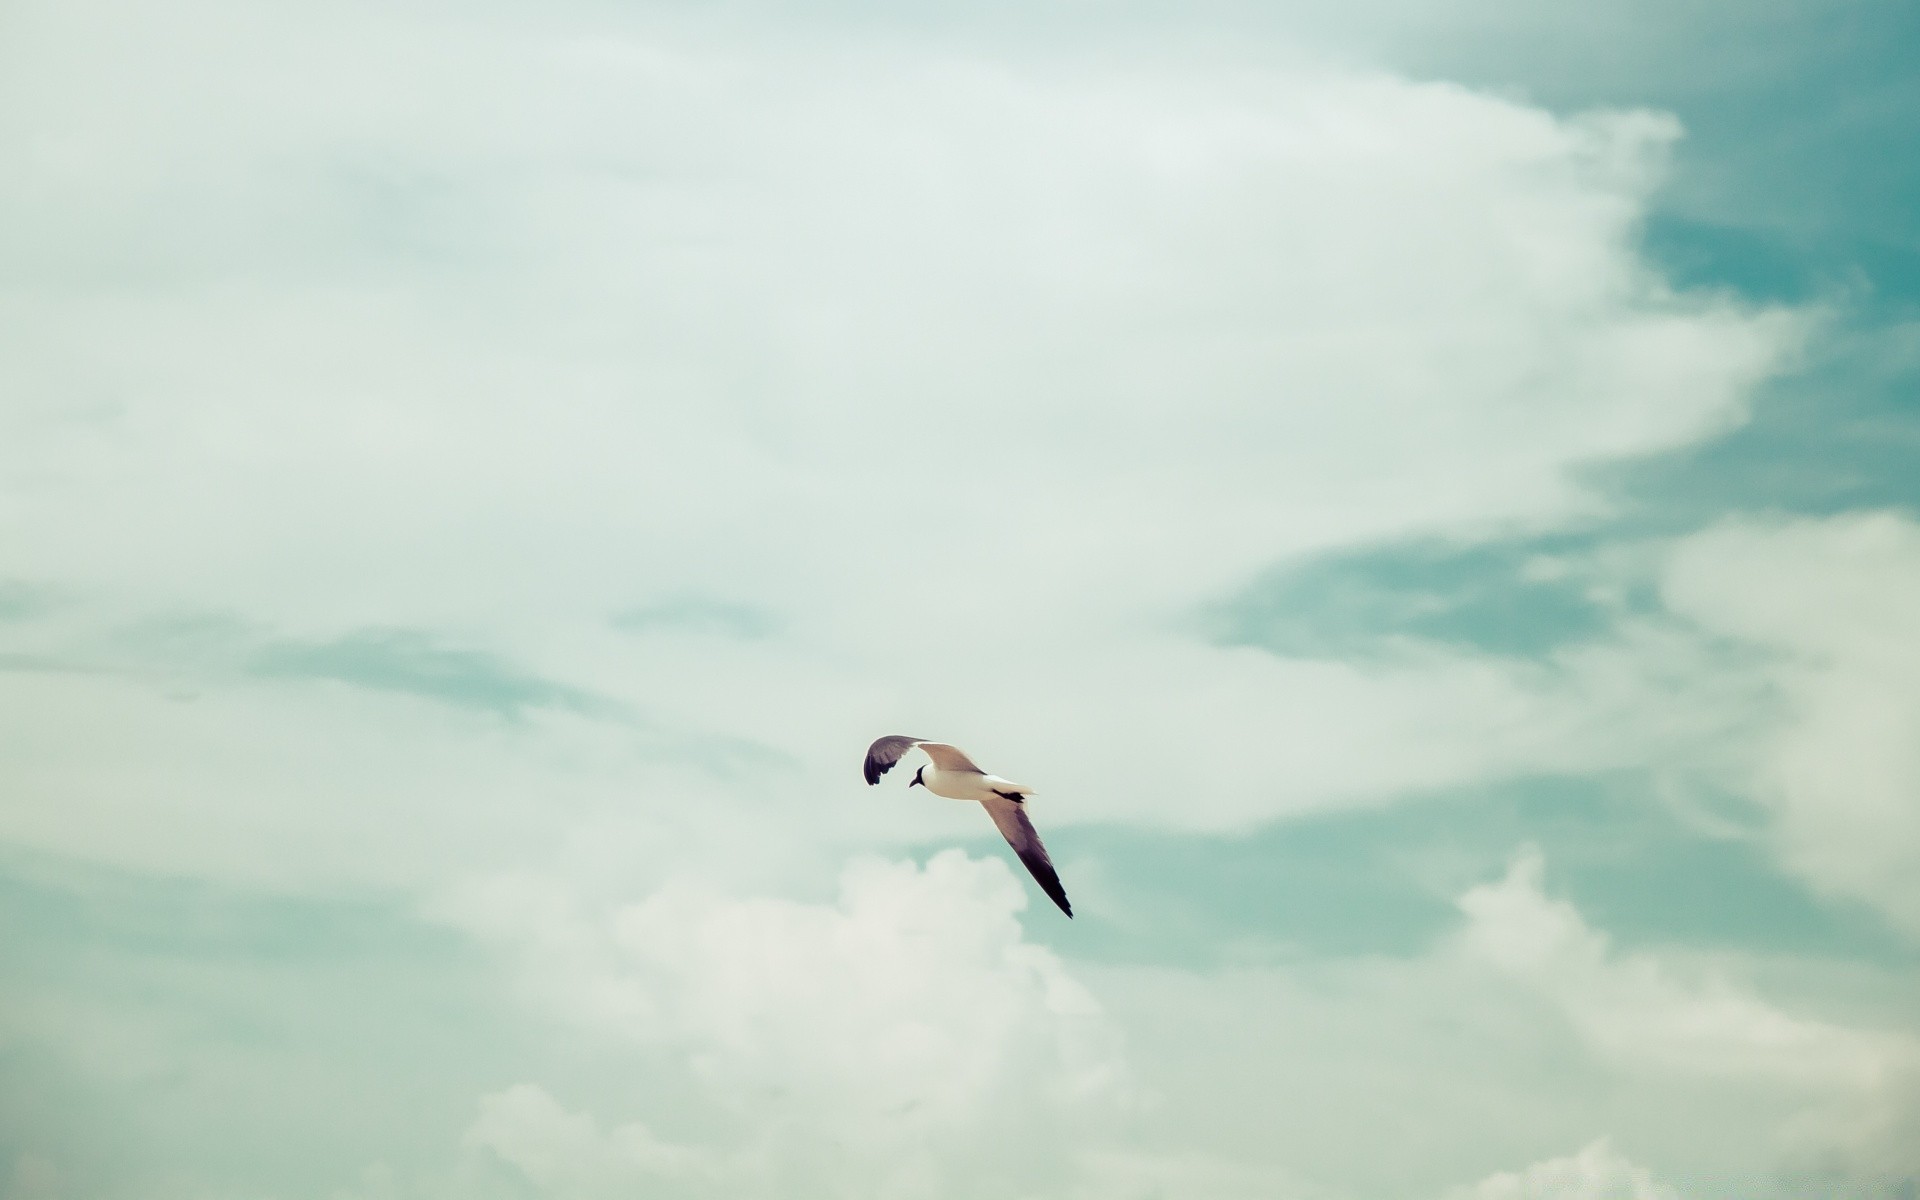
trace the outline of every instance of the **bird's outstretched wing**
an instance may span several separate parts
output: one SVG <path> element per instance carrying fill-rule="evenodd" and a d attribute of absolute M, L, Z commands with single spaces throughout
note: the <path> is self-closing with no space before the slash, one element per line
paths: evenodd
<path fill-rule="evenodd" d="M 1023 802 L 996 795 L 993 799 L 982 802 L 995 824 L 1042 889 L 1070 919 L 1073 915 L 1069 900 L 1040 838 L 1027 816 Z"/>
<path fill-rule="evenodd" d="M 959 749 L 949 744 L 923 741 L 917 744 L 926 753 L 940 771 L 964 773 L 985 774 L 985 772 L 975 764 Z"/>
<path fill-rule="evenodd" d="M 871 744 L 866 756 L 863 769 L 866 782 L 870 785 L 877 784 L 881 776 L 891 769 L 908 750 L 921 743 L 921 739 L 900 735 L 890 735 L 879 738 Z"/>

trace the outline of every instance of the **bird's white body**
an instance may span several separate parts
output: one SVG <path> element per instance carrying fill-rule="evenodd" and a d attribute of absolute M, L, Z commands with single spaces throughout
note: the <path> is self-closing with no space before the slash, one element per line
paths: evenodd
<path fill-rule="evenodd" d="M 936 765 L 930 765 L 920 770 L 920 784 L 933 794 L 951 799 L 984 803 L 991 797 L 1004 797 L 1009 794 L 1029 795 L 1034 789 L 997 776 L 973 772 L 943 771 Z"/>

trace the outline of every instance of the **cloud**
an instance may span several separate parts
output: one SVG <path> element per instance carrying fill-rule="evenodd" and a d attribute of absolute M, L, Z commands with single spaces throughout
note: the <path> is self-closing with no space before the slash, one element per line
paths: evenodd
<path fill-rule="evenodd" d="M 1678 977 L 1656 957 L 1616 953 L 1606 934 L 1591 928 L 1571 904 L 1546 896 L 1543 858 L 1532 848 L 1520 852 L 1503 881 L 1472 888 L 1458 899 L 1468 922 L 1459 939 L 1462 951 L 1532 986 L 1557 1005 L 1596 1052 L 1618 1061 L 1653 1065 L 1667 1071 L 1768 1079 L 1818 1090 L 1856 1091 L 1870 1087 L 1883 1070 L 1913 1056 L 1916 1046 L 1900 1036 L 1875 1034 L 1794 1017 L 1711 974 L 1693 981 Z"/>
<path fill-rule="evenodd" d="M 519 1088 L 489 1100 L 473 1136 L 537 1179 L 557 1174 L 545 1164 L 608 1161 L 608 1170 L 726 1178 L 730 1194 L 948 1194 L 963 1181 L 1071 1179 L 1085 1140 L 1108 1141 L 1142 1098 L 1128 1077 L 1116 1032 L 1091 996 L 1051 953 L 1025 940 L 1015 919 L 1027 895 L 1003 864 L 948 850 L 925 864 L 861 862 L 847 868 L 833 904 L 728 897 L 690 884 L 672 884 L 641 902 L 601 913 L 583 912 L 564 893 L 528 880 L 496 880 L 453 893 L 439 907 L 442 915 L 511 952 L 527 994 L 660 1072 L 678 1062 L 711 1126 L 698 1147 L 672 1149 L 634 1125 L 602 1138 L 585 1118 L 561 1113 L 539 1089 Z M 574 1143 L 603 1147 L 576 1155 Z"/>
<path fill-rule="evenodd" d="M 413 628 L 366 628 L 310 638 L 281 635 L 220 611 L 145 613 L 131 619 L 97 596 L 89 603 L 70 595 L 59 604 L 38 601 L 39 590 L 16 590 L 24 598 L 8 611 L 8 593 L 0 589 L 0 620 L 10 619 L 9 641 L 32 649 L 8 656 L 19 670 L 81 671 L 111 676 L 159 679 L 174 685 L 202 686 L 259 681 L 328 681 L 516 718 L 541 708 L 569 710 L 613 719 L 630 719 L 613 703 L 556 680 L 543 678 L 502 657 Z"/>
<path fill-rule="evenodd" d="M 699 1099 L 679 1102 L 679 1134 L 658 1132 L 664 1109 L 602 1122 L 527 1086 L 491 1098 L 472 1138 L 559 1195 L 572 1194 L 545 1163 L 604 1163 L 596 1188 L 654 1172 L 666 1194 L 829 1194 L 855 1189 L 907 1196 L 965 1194 L 990 1182 L 964 1148 L 992 1142 L 1028 1188 L 1059 1195 L 1182 1193 L 1338 1197 L 1412 1185 L 1444 1160 L 1486 1158 L 1473 1131 L 1497 1123 L 1508 1146 L 1552 1142 L 1570 1126 L 1603 1118 L 1655 1144 L 1670 1142 L 1677 1109 L 1740 1089 L 1742 1111 L 1727 1113 L 1723 1150 L 1665 1149 L 1717 1163 L 1703 1178 L 1755 1180 L 1754 1139 L 1790 1135 L 1780 1146 L 1837 1144 L 1792 1129 L 1835 1129 L 1845 1114 L 1883 1113 L 1882 1086 L 1915 1057 L 1902 1038 L 1795 1016 L 1731 981 L 1644 953 L 1622 953 L 1570 906 L 1544 895 L 1538 855 L 1522 855 L 1506 878 L 1461 896 L 1467 926 L 1420 957 L 1202 976 L 1145 967 L 1099 971 L 1100 991 L 1125 997 L 1123 1013 L 1108 1016 L 1052 956 L 1023 940 L 1010 919 L 1025 897 L 1002 865 L 947 851 L 924 866 L 870 862 L 849 866 L 834 904 L 733 898 L 675 883 L 639 903 L 594 913 L 552 886 L 500 879 L 448 896 L 441 913 L 508 951 L 527 996 L 649 1064 L 643 1095 L 674 1094 L 679 1070 Z M 1602 1142 L 1448 1193 L 1449 1200 L 1513 1197 L 1676 1200 L 1676 1192 Z M 1382 1105 L 1454 1149 L 1358 1168 L 1375 1139 L 1351 1128 L 1356 1105 L 1378 1116 Z M 1158 1093 L 1149 1101 L 1114 1037 L 1124 1015 Z M 1462 1093 L 1454 1061 L 1477 1063 L 1476 1086 Z M 1581 1053 L 1565 1058 L 1555 1025 L 1572 1030 Z M 1273 1060 L 1290 1063 L 1284 1086 L 1263 1073 Z M 1543 1070 L 1558 1081 L 1551 1104 L 1539 1095 Z"/>
<path fill-rule="evenodd" d="M 852 760 L 876 732 L 940 733 L 1042 787 L 1049 840 L 1065 863 L 1086 823 L 1222 830 L 1496 777 L 1637 763 L 1725 728 L 1718 690 L 1661 706 L 1654 684 L 1709 679 L 1699 641 L 1665 627 L 1628 632 L 1543 665 L 1485 654 L 1505 600 L 1465 590 L 1406 655 L 1336 662 L 1299 640 L 1223 647 L 1198 636 L 1192 617 L 1293 562 L 1338 562 L 1356 546 L 1451 544 L 1555 530 L 1609 511 L 1592 466 L 1706 439 L 1742 421 L 1755 386 L 1792 361 L 1807 315 L 1672 290 L 1641 258 L 1637 237 L 1679 127 L 1655 112 L 1558 116 L 1513 99 L 1305 58 L 1277 41 L 1224 56 L 1138 44 L 1000 46 L 594 5 L 508 12 L 409 4 L 267 11 L 219 0 L 171 10 L 29 4 L 8 43 L 0 149 L 23 168 L 0 182 L 0 552 L 18 577 L 100 607 L 49 610 L 7 591 L 4 663 L 32 668 L 90 653 L 115 670 L 7 674 L 4 839 L 82 857 L 282 889 L 435 897 L 441 916 L 508 953 L 533 1026 L 558 1016 L 578 1039 L 472 1086 L 471 1157 L 561 1196 L 660 1188 L 738 1196 L 1148 1192 L 1310 1196 L 1301 1175 L 1439 1186 L 1609 1128 L 1638 1147 L 1639 1126 L 1540 1102 L 1503 1018 L 1547 1009 L 1594 1048 L 1569 1091 L 1639 1074 L 1845 1088 L 1863 1042 L 1614 947 L 1523 876 L 1479 890 L 1459 948 L 1255 979 L 1094 974 L 1021 933 L 1025 885 L 1000 861 L 862 862 L 821 895 L 848 854 L 987 831 L 959 811 L 860 786 Z M 1113 997 L 1159 1037 L 1156 1078 L 1191 1103 L 1150 1109 Z M 1450 1134 L 1387 1164 L 1366 1115 L 1382 1106 Z M 1496 1126 L 1527 1147 L 1492 1158 L 1464 1147 Z"/>
<path fill-rule="evenodd" d="M 1589 1144 L 1575 1154 L 1539 1162 L 1520 1171 L 1496 1173 L 1473 1186 L 1455 1189 L 1447 1194 L 1446 1200 L 1680 1200 L 1680 1194 L 1670 1187 L 1655 1181 L 1651 1173 L 1618 1154 L 1604 1138 Z"/>
<path fill-rule="evenodd" d="M 864 1171 L 823 1181 L 796 1174 L 791 1161 L 750 1153 L 728 1156 L 666 1143 L 639 1121 L 605 1129 L 589 1114 L 567 1110 L 541 1087 L 523 1084 L 481 1097 L 478 1116 L 464 1137 L 466 1148 L 493 1156 L 511 1168 L 538 1196 L 552 1200 L 586 1200 L 643 1195 L 675 1197 L 829 1197 L 849 1194 L 843 1187 L 901 1200 L 991 1194 L 961 1172 L 895 1171 L 877 1180 Z M 1281 1169 L 1195 1154 L 1177 1155 L 1131 1149 L 1105 1149 L 1080 1155 L 1072 1173 L 1052 1179 L 1046 1192 L 1033 1192 L 1031 1177 L 1001 1185 L 1028 1188 L 1023 1194 L 1052 1196 L 1067 1200 L 1160 1200 L 1171 1195 L 1203 1194 L 1221 1200 L 1330 1200 L 1342 1194 L 1305 1182 Z M 468 1170 L 461 1184 L 471 1190 L 477 1174 Z M 1000 1152 L 981 1144 L 974 1151 L 982 1156 Z"/>
<path fill-rule="evenodd" d="M 1837 1110 L 1811 1114 L 1790 1129 L 1782 1174 L 1796 1194 L 1809 1197 L 1858 1196 L 1879 1200 L 1897 1200 L 1920 1189 L 1920 1068 L 1910 1063 L 1904 1071 L 1891 1073 L 1873 1093 Z"/>
<path fill-rule="evenodd" d="M 1713 635 L 1747 643 L 1768 655 L 1757 669 L 1776 697 L 1770 720 L 1755 732 L 1742 766 L 1731 769 L 1735 783 L 1767 807 L 1782 860 L 1826 892 L 1871 903 L 1911 934 L 1920 931 L 1920 777 L 1920 617 L 1906 600 L 1920 587 L 1920 525 L 1901 513 L 1870 513 L 1792 522 L 1732 521 L 1677 542 L 1661 585 L 1666 604 Z"/>
<path fill-rule="evenodd" d="M 28 620 L 56 610 L 66 598 L 55 589 L 16 580 L 0 580 L 0 623 Z"/>
<path fill-rule="evenodd" d="M 891 723 L 1004 749 L 1029 776 L 1080 779 L 1084 801 L 1057 817 L 1222 827 L 1593 756 L 1580 735 L 1540 744 L 1537 697 L 1507 672 L 1445 656 L 1400 671 L 1295 661 L 1199 643 L 1181 622 L 1289 557 L 1396 538 L 1552 527 L 1605 509 L 1581 472 L 1593 463 L 1693 442 L 1740 421 L 1753 387 L 1790 360 L 1805 318 L 1672 291 L 1638 257 L 1635 233 L 1678 129 L 1645 111 L 1560 118 L 1508 99 L 1310 60 L 1276 43 L 1230 61 L 1175 50 L 1027 48 L 992 57 L 961 43 L 824 32 L 775 39 L 689 17 L 598 9 L 559 20 L 402 7 L 268 16 L 213 3 L 202 18 L 155 23 L 138 5 L 83 26 L 54 5 L 29 22 L 11 85 L 44 127 L 16 147 L 41 183 L 0 196 L 8 254 L 25 267 L 4 330 L 7 392 L 32 398 L 0 416 L 10 570 L 154 611 L 227 611 L 288 641 L 307 670 L 522 710 L 559 687 L 628 707 L 690 736 L 784 754 L 793 795 L 838 796 L 846 753 Z M 337 790 L 363 788 L 352 708 L 378 702 L 363 686 L 339 698 Z M 1278 730 L 1271 772 L 1246 772 L 1234 756 Z M 603 782 L 664 809 L 679 799 L 631 776 Z M 726 597 L 729 614 L 690 627 L 685 597 Z M 1124 770 L 1076 748 L 1127 744 Z M 209 790 L 234 752 L 205 746 Z M 608 626 L 608 613 L 642 620 L 645 637 Z"/>
<path fill-rule="evenodd" d="M 690 630 L 711 635 L 751 640 L 770 636 L 775 628 L 772 618 L 764 611 L 743 605 L 699 597 L 679 597 L 614 614 L 611 624 L 628 633 L 642 634 L 670 630 Z"/>
<path fill-rule="evenodd" d="M 248 657 L 247 671 L 268 678 L 332 680 L 370 689 L 389 691 L 511 716 L 539 707 L 557 707 L 604 715 L 618 714 L 617 708 L 601 698 L 518 669 L 495 656 L 472 650 L 445 646 L 431 636 L 415 630 L 370 628 L 321 642 L 278 641 L 265 644 Z"/>
<path fill-rule="evenodd" d="M 716 1164 L 698 1151 L 665 1143 L 639 1122 L 630 1122 L 604 1132 L 590 1116 L 566 1111 L 541 1087 L 523 1084 L 481 1097 L 479 1114 L 465 1136 L 467 1146 L 487 1150 L 515 1168 L 545 1196 L 575 1198 L 627 1196 L 657 1188 L 662 1181 L 697 1185 L 719 1174 Z"/>
<path fill-rule="evenodd" d="M 1371 658 L 1411 644 L 1437 642 L 1519 657 L 1537 656 L 1569 642 L 1595 637 L 1607 629 L 1610 613 L 1546 538 L 1472 544 L 1420 541 L 1338 551 L 1285 564 L 1209 615 L 1208 626 L 1224 644 L 1255 644 L 1292 657 Z"/>

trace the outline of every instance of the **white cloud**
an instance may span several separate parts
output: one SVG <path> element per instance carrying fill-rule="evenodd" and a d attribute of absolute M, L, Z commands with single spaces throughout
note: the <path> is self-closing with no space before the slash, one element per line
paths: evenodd
<path fill-rule="evenodd" d="M 663 1180 L 698 1186 L 725 1178 L 717 1163 L 698 1150 L 666 1144 L 637 1120 L 603 1132 L 589 1115 L 568 1112 L 541 1087 L 523 1084 L 481 1097 L 479 1114 L 464 1138 L 468 1146 L 489 1151 L 516 1169 L 545 1196 L 561 1197 L 628 1196 L 657 1187 Z"/>
<path fill-rule="evenodd" d="M 1520 877 L 1474 893 L 1473 959 L 1364 966 L 1365 1021 L 1336 987 L 1268 977 L 1310 1036 L 1212 978 L 1179 980 L 1158 1064 L 1215 1063 L 1173 1136 L 1141 1137 L 1140 1085 L 1105 1006 L 1016 923 L 1026 888 L 998 859 L 858 866 L 832 901 L 808 902 L 846 847 L 985 831 L 975 813 L 864 791 L 852 761 L 876 732 L 948 735 L 1040 787 L 1047 830 L 1098 819 L 1214 828 L 1506 773 L 1609 764 L 1667 734 L 1636 714 L 1640 678 L 1582 677 L 1580 693 L 1502 665 L 1440 655 L 1384 668 L 1292 661 L 1196 644 L 1184 616 L 1285 554 L 1410 533 L 1552 526 L 1599 510 L 1579 466 L 1694 441 L 1730 424 L 1801 334 L 1800 317 L 1669 293 L 1636 257 L 1635 230 L 1677 128 L 1654 113 L 1559 118 L 1511 100 L 1253 49 L 1232 64 L 1168 51 L 1008 50 L 750 28 L 591 6 L 508 13 L 421 5 L 272 11 L 219 2 L 180 7 L 27 5 L 0 50 L 0 150 L 23 167 L 0 184 L 0 560 L 72 603 L 5 626 L 0 722 L 10 731 L 0 838 L 74 854 L 273 887 L 367 887 L 438 895 L 450 920 L 510 947 L 529 993 L 631 1073 L 631 1086 L 584 1094 L 562 1078 L 510 1073 L 482 1101 L 471 1145 L 548 1194 L 895 1195 L 1146 1192 L 1322 1196 L 1266 1152 L 1273 1107 L 1300 1117 L 1288 1146 L 1323 1180 L 1378 1154 L 1352 1112 L 1445 1112 L 1505 1029 L 1434 1049 L 1489 963 L 1565 1008 L 1596 1045 L 1658 1071 L 1737 1062 L 1785 1075 L 1850 1040 L 1618 953 Z M 368 628 L 414 629 L 618 704 L 623 715 L 541 710 L 517 722 L 325 676 L 252 678 L 223 646 L 155 649 L 132 626 L 178 612 L 232 614 L 247 637 L 321 646 Z M 723 623 L 618 629 L 613 616 L 692 598 L 765 616 L 752 638 Z M 1282 1099 L 1274 1079 L 1317 1049 L 1323 1071 Z M 1523 1122 L 1532 1092 L 1508 1079 L 1488 1105 Z M 1449 1003 L 1406 1019 L 1407 995 L 1439 978 Z M 1386 1038 L 1397 1053 L 1356 1067 L 1346 1050 Z M 1416 1176 L 1444 1146 L 1392 1167 Z"/>
<path fill-rule="evenodd" d="M 1910 931 L 1920 931 L 1920 712 L 1920 609 L 1909 601 L 1920 592 L 1920 527 L 1903 515 L 1880 513 L 1781 523 L 1733 522 L 1679 541 L 1662 584 L 1667 605 L 1715 635 L 1753 643 L 1769 656 L 1755 668 L 1775 691 L 1773 719 L 1755 733 L 1739 785 L 1771 811 L 1782 859 L 1826 891 L 1872 903 Z"/>
<path fill-rule="evenodd" d="M 23 24 L 8 85 L 35 123 L 0 130 L 36 182 L 0 195 L 9 260 L 29 267 L 5 296 L 0 538 L 10 569 L 128 610 L 237 611 L 274 635 L 325 641 L 370 625 L 429 629 L 614 699 L 669 727 L 770 745 L 795 763 L 785 788 L 831 811 L 850 748 L 890 726 L 996 747 L 1042 787 L 1073 774 L 1080 799 L 1058 816 L 1229 826 L 1287 811 L 1592 757 L 1524 684 L 1468 662 L 1381 673 L 1207 649 L 1176 632 L 1182 613 L 1289 552 L 1413 531 L 1549 525 L 1598 508 L 1574 467 L 1690 441 L 1729 424 L 1798 335 L 1798 319 L 1670 293 L 1638 261 L 1633 233 L 1676 127 L 1645 112 L 1561 119 L 1496 96 L 1305 61 L 1276 47 L 1228 63 L 1166 52 L 980 51 L 851 35 L 778 37 L 595 8 L 541 18 L 385 8 L 277 15 L 214 4 L 195 15 L 126 6 L 111 21 L 45 5 Z M 768 612 L 777 636 L 742 641 L 695 630 L 615 631 L 611 614 L 692 594 Z M 91 758 L 69 754 L 44 786 L 107 810 L 132 800 Z M 259 812 L 225 777 L 234 751 L 209 734 L 200 801 L 237 827 Z M 108 854 L 101 827 L 44 816 L 5 831 L 65 850 Z M 314 786 L 346 794 L 367 786 L 353 717 L 340 717 L 338 763 Z M 617 772 L 578 787 L 672 807 L 674 792 Z M 24 707 L 90 683 L 13 678 Z M 214 870 L 189 838 L 148 846 L 189 870 Z M 1080 744 L 1127 744 L 1125 774 L 1080 757 Z M 1272 775 L 1234 761 L 1248 745 L 1268 747 Z M 297 878 L 305 838 L 272 844 Z M 165 736 L 129 705 L 135 742 Z M 334 810 L 365 837 L 366 809 Z"/>
<path fill-rule="evenodd" d="M 527 1084 L 490 1097 L 470 1139 L 555 1195 L 596 1195 L 646 1176 L 666 1195 L 836 1194 L 963 1195 L 992 1184 L 972 1147 L 992 1143 L 998 1164 L 1038 1195 L 1208 1194 L 1324 1199 L 1420 1186 L 1449 1162 L 1485 1163 L 1488 1146 L 1549 1146 L 1599 1122 L 1725 1182 L 1761 1178 L 1755 1145 L 1835 1147 L 1843 1118 L 1896 1120 L 1882 1092 L 1917 1059 L 1907 1039 L 1794 1015 L 1714 971 L 1620 950 L 1569 905 L 1545 896 L 1538 855 L 1523 855 L 1506 878 L 1464 894 L 1465 929 L 1424 957 L 1201 975 L 1118 966 L 1069 972 L 1012 922 L 1026 895 L 1004 865 L 946 852 L 924 867 L 867 861 L 848 868 L 834 904 L 726 897 L 676 882 L 640 903 L 600 912 L 554 885 L 501 879 L 447 897 L 442 915 L 508 950 L 528 999 L 577 1023 L 635 1073 L 616 1101 L 629 1116 L 600 1121 Z M 1463 1199 L 1673 1196 L 1603 1143 L 1449 1194 Z M 1379 1122 L 1420 1125 L 1419 1142 L 1380 1157 Z M 1088 975 L 1120 1010 L 1095 1005 L 1075 975 Z M 598 1164 L 563 1179 L 554 1163 Z M 1701 1104 L 1719 1105 L 1712 1120 L 1688 1118 Z M 1123 1057 L 1117 1030 L 1142 1044 Z"/>
<path fill-rule="evenodd" d="M 1448 1192 L 1447 1200 L 1679 1200 L 1679 1192 L 1656 1181 L 1650 1172 L 1619 1155 L 1605 1138 L 1591 1143 L 1575 1154 L 1536 1163 L 1518 1172 L 1495 1173 L 1476 1185 Z"/>
<path fill-rule="evenodd" d="M 1870 1094 L 1849 1105 L 1808 1115 L 1789 1130 L 1783 1173 L 1806 1196 L 1862 1196 L 1896 1198 L 1913 1193 L 1920 1185 L 1920 1064 L 1909 1063 L 1904 1071 L 1892 1073 Z"/>
<path fill-rule="evenodd" d="M 1714 974 L 1685 980 L 1654 956 L 1621 953 L 1568 902 L 1551 898 L 1544 892 L 1544 860 L 1536 849 L 1519 853 L 1504 880 L 1471 888 L 1458 902 L 1469 920 L 1459 939 L 1463 952 L 1533 986 L 1556 1004 L 1596 1052 L 1619 1062 L 1647 1064 L 1668 1071 L 1770 1080 L 1820 1091 L 1856 1091 L 1868 1088 L 1885 1069 L 1913 1056 L 1914 1046 L 1907 1040 L 1796 1018 Z"/>
<path fill-rule="evenodd" d="M 916 1162 L 875 1172 L 873 1163 L 825 1176 L 796 1171 L 792 1154 L 767 1153 L 764 1146 L 728 1156 L 666 1143 L 639 1121 L 604 1130 L 590 1114 L 568 1110 L 538 1085 L 522 1084 L 480 1098 L 479 1115 L 464 1138 L 467 1147 L 505 1163 L 544 1200 L 590 1200 L 637 1195 L 683 1197 L 828 1197 L 854 1194 L 935 1200 L 949 1197 L 998 1194 L 1008 1186 L 1022 1195 L 1059 1197 L 1063 1200 L 1155 1200 L 1172 1195 L 1203 1195 L 1221 1200 L 1331 1200 L 1346 1194 L 1307 1184 L 1282 1170 L 1204 1156 L 1155 1153 L 1135 1149 L 1066 1150 L 1075 1167 L 1052 1178 L 1010 1178 L 982 1188 L 979 1173 L 945 1167 L 935 1174 Z M 996 1141 L 975 1144 L 974 1155 L 987 1158 L 1003 1152 Z M 478 1174 L 470 1162 L 461 1185 L 471 1190 Z"/>
<path fill-rule="evenodd" d="M 521 880 L 481 885 L 446 900 L 443 914 L 512 951 L 528 993 L 652 1071 L 680 1074 L 708 1115 L 701 1148 L 674 1148 L 632 1124 L 603 1136 L 588 1117 L 564 1113 L 539 1089 L 518 1088 L 490 1099 L 472 1141 L 492 1148 L 543 1185 L 559 1187 L 559 1164 L 603 1162 L 595 1175 L 655 1172 L 706 1181 L 723 1175 L 729 1194 L 949 1195 L 964 1180 L 1071 1181 L 1087 1148 L 1107 1145 L 1143 1100 L 1126 1071 L 1113 1025 L 1051 953 L 1025 940 L 1015 919 L 1026 893 L 1003 864 L 948 851 L 924 866 L 866 861 L 847 868 L 835 904 L 730 898 L 680 883 L 607 914 L 584 913 L 554 888 Z M 654 1078 L 642 1092 L 656 1097 L 671 1089 Z"/>

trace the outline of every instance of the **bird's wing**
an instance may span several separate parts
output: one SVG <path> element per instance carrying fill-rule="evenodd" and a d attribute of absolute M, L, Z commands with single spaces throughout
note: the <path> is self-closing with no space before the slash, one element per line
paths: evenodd
<path fill-rule="evenodd" d="M 929 757 L 940 771 L 980 774 L 986 773 L 975 764 L 958 748 L 948 744 L 932 742 L 919 742 L 919 746 Z"/>
<path fill-rule="evenodd" d="M 901 735 L 892 735 L 879 738 L 871 744 L 864 761 L 864 776 L 869 785 L 877 784 L 881 776 L 891 769 L 906 752 L 920 743 L 920 739 Z"/>
<path fill-rule="evenodd" d="M 1039 835 L 1026 815 L 1024 803 L 997 795 L 982 802 L 995 824 L 1042 889 L 1070 919 L 1073 915 L 1071 905 Z"/>

